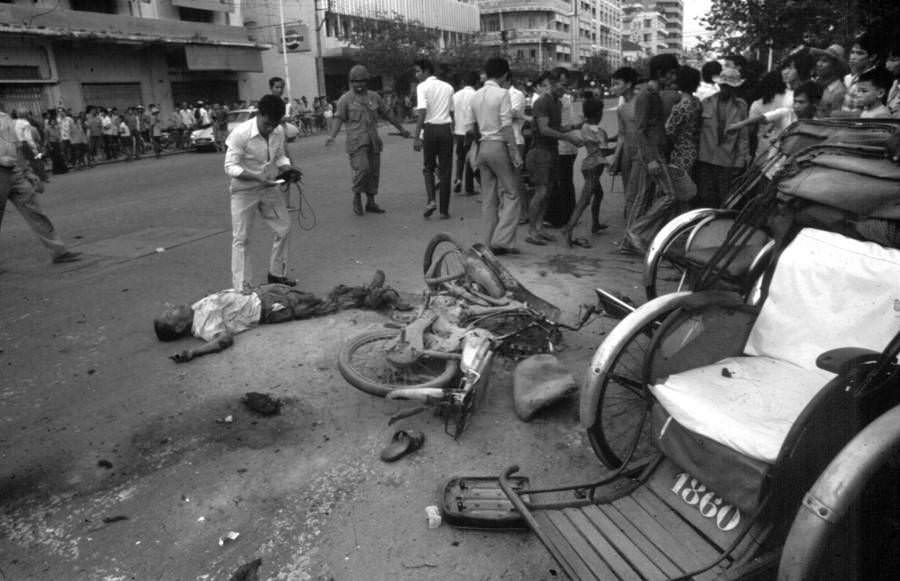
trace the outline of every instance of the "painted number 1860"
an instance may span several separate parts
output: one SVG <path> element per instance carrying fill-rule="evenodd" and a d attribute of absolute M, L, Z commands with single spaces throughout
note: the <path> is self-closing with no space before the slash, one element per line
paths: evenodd
<path fill-rule="evenodd" d="M 724 504 L 723 500 L 696 479 L 685 473 L 678 473 L 674 484 L 671 490 L 683 500 L 688 505 L 695 506 L 703 517 L 714 519 L 717 528 L 723 531 L 730 531 L 737 527 L 741 519 L 740 511 L 735 507 L 729 504 Z"/>

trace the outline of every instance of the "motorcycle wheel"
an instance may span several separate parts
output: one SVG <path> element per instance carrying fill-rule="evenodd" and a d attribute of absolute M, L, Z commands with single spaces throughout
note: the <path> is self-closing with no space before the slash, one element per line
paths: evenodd
<path fill-rule="evenodd" d="M 600 377 L 600 396 L 595 424 L 587 430 L 588 439 L 600 460 L 610 469 L 617 469 L 626 461 L 633 462 L 654 454 L 654 449 L 651 443 L 649 413 L 652 401 L 648 390 L 644 366 L 653 333 L 659 323 L 655 320 L 638 329 L 623 343 L 609 368 Z"/>
<path fill-rule="evenodd" d="M 399 368 L 390 364 L 385 356 L 385 350 L 401 331 L 397 329 L 386 329 L 361 334 L 348 340 L 341 348 L 338 359 L 338 367 L 341 374 L 351 385 L 367 393 L 383 398 L 394 389 L 403 388 L 432 387 L 442 388 L 450 383 L 458 372 L 458 361 L 451 359 L 423 358 L 409 367 Z"/>
<path fill-rule="evenodd" d="M 461 275 L 465 273 L 465 264 L 463 256 L 464 252 L 462 246 L 450 235 L 446 233 L 438 233 L 429 241 L 424 254 L 423 269 L 423 273 L 427 275 L 435 262 L 441 260 L 441 264 L 433 276 L 441 276 L 457 273 Z"/>

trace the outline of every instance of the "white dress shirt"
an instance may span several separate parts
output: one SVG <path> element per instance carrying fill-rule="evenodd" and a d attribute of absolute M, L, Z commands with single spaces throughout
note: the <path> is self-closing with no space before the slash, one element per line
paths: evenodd
<path fill-rule="evenodd" d="M 510 100 L 512 111 L 512 126 L 516 144 L 519 145 L 524 145 L 525 143 L 523 132 L 523 128 L 525 121 L 525 105 L 526 99 L 525 94 L 514 86 L 510 86 L 508 90 L 510 96 Z"/>
<path fill-rule="evenodd" d="M 440 80 L 434 76 L 430 76 L 416 86 L 417 97 L 416 110 L 426 110 L 424 124 L 451 124 L 451 114 L 454 93 L 453 88 L 450 84 Z"/>
<path fill-rule="evenodd" d="M 226 139 L 227 148 L 224 165 L 225 171 L 231 178 L 231 192 L 251 190 L 264 186 L 257 181 L 236 179 L 243 174 L 274 178 L 280 166 L 290 165 L 290 161 L 285 154 L 284 143 L 284 130 L 280 125 L 274 128 L 267 139 L 260 134 L 256 118 L 252 118 L 237 126 Z"/>
<path fill-rule="evenodd" d="M 466 126 L 472 123 L 472 112 L 470 104 L 472 96 L 475 94 L 475 89 L 470 86 L 466 86 L 454 94 L 452 102 L 454 126 L 454 134 L 459 135 L 465 135 L 466 131 Z"/>

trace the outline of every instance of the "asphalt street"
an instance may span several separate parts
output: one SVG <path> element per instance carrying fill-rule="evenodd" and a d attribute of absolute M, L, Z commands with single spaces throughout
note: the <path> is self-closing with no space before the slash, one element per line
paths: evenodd
<path fill-rule="evenodd" d="M 168 303 L 185 303 L 229 286 L 230 214 L 221 153 L 189 153 L 105 165 L 53 177 L 40 201 L 64 237 L 85 260 L 56 266 L 11 205 L 7 207 L 0 243 L 0 579 L 226 579 L 243 563 L 261 556 L 260 578 L 284 580 L 555 579 L 562 574 L 531 534 L 427 527 L 425 507 L 437 503 L 440 485 L 454 475 L 495 475 L 516 462 L 535 484 L 552 485 L 592 479 L 603 471 L 577 421 L 577 395 L 523 423 L 512 412 L 511 360 L 496 364 L 489 395 L 458 442 L 443 433 L 442 421 L 427 412 L 388 427 L 387 418 L 408 405 L 375 398 L 350 387 L 337 372 L 335 361 L 342 340 L 390 322 L 384 314 L 353 310 L 321 318 L 258 328 L 238 336 L 232 350 L 178 366 L 167 358 L 193 340 L 168 345 L 157 341 L 150 321 Z M 351 210 L 349 167 L 340 136 L 331 149 L 320 134 L 291 145 L 291 156 L 304 172 L 304 192 L 315 215 L 315 227 L 292 232 L 289 272 L 304 290 L 323 295 L 338 284 L 365 285 L 377 269 L 385 271 L 388 283 L 412 299 L 422 293 L 422 254 L 430 236 L 445 230 L 467 245 L 480 240 L 480 196 L 452 196 L 450 220 L 425 220 L 420 156 L 401 137 L 385 136 L 380 203 L 388 213 L 356 217 Z M 601 217 L 612 225 L 606 233 L 591 237 L 588 222 L 578 226 L 595 247 L 570 249 L 559 243 L 533 248 L 520 239 L 523 254 L 502 260 L 527 288 L 561 307 L 567 320 L 575 320 L 579 304 L 593 302 L 593 287 L 603 286 L 640 300 L 640 263 L 616 253 L 622 218 L 621 184 L 609 187 Z M 601 319 L 579 333 L 568 333 L 561 357 L 578 380 L 612 322 Z M 396 427 L 413 427 L 427 434 L 424 448 L 394 464 L 381 463 L 377 455 Z M 287 402 L 280 416 L 265 419 L 248 414 L 238 400 L 247 391 L 269 392 Z M 250 247 L 262 276 L 272 235 L 259 223 Z M 240 535 L 219 545 L 230 531 Z M 303 223 L 314 220 L 308 208 Z"/>

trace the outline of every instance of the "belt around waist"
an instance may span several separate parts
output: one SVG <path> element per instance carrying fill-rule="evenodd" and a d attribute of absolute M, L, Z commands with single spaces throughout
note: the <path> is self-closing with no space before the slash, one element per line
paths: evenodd
<path fill-rule="evenodd" d="M 452 122 L 449 122 L 445 123 L 427 123 L 423 124 L 426 126 L 437 127 L 448 127 L 452 125 Z"/>

